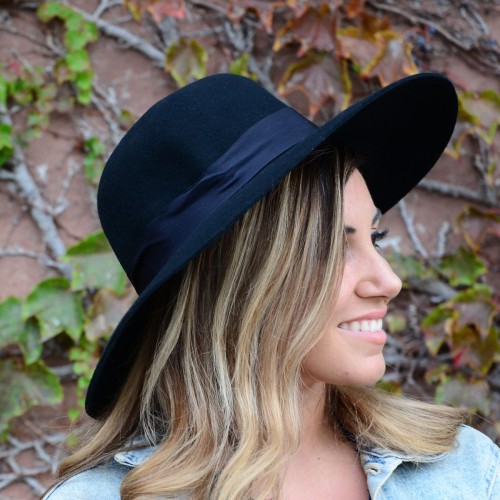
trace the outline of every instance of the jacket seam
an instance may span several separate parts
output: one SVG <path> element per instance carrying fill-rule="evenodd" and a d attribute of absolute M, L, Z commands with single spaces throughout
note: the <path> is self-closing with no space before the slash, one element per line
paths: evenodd
<path fill-rule="evenodd" d="M 492 494 L 494 493 L 495 485 L 496 485 L 500 470 L 500 454 L 497 449 L 496 451 L 496 462 L 494 467 L 493 472 L 489 486 L 488 496 L 488 500 L 492 499 Z"/>

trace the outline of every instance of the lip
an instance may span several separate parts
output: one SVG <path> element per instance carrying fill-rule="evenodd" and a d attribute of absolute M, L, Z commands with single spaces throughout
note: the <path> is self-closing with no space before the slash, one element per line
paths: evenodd
<path fill-rule="evenodd" d="M 344 335 L 352 338 L 382 346 L 387 342 L 387 333 L 382 329 L 372 332 L 367 332 L 348 330 L 343 329 L 337 326 L 337 329 Z M 376 320 L 383 319 L 387 312 L 387 308 L 369 312 L 362 316 L 346 321 L 342 321 L 339 325 L 343 323 L 350 323 L 355 321 L 372 320 Z"/>
<path fill-rule="evenodd" d="M 342 329 L 339 327 L 337 327 L 338 331 L 343 335 L 366 342 L 368 342 L 383 346 L 387 340 L 387 336 L 386 332 L 382 329 L 377 331 L 371 332 L 367 332 L 348 330 Z"/>
<path fill-rule="evenodd" d="M 370 320 L 374 320 L 383 319 L 387 313 L 387 308 L 386 308 L 375 311 L 372 311 L 362 316 L 357 317 L 352 319 L 346 320 L 341 321 L 339 324 L 344 323 L 350 323 L 356 321 Z"/>

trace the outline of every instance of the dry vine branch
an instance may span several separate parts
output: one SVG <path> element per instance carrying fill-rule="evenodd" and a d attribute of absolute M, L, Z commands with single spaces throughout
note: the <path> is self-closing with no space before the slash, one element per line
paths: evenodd
<path fill-rule="evenodd" d="M 419 16 L 417 16 L 395 6 L 372 1 L 373 0 L 368 0 L 367 4 L 376 9 L 396 14 L 408 20 L 413 24 L 421 24 L 433 29 L 449 41 L 463 50 L 468 51 L 474 46 L 461 40 L 460 40 L 447 31 L 439 24 Z"/>
<path fill-rule="evenodd" d="M 106 35 L 126 44 L 127 48 L 131 48 L 140 52 L 154 62 L 156 66 L 163 68 L 165 63 L 165 57 L 164 52 L 158 49 L 146 40 L 138 36 L 133 34 L 129 31 L 103 19 L 90 14 L 87 12 L 72 5 L 72 9 L 77 12 L 88 21 L 92 22 Z"/>
<path fill-rule="evenodd" d="M 397 15 L 407 20 L 414 25 L 423 25 L 435 31 L 444 38 L 470 56 L 470 60 L 476 64 L 481 64 L 493 71 L 496 75 L 500 75 L 500 51 L 497 46 L 487 44 L 481 39 L 471 41 L 463 40 L 454 35 L 447 30 L 440 24 L 418 15 L 413 14 L 391 4 L 367 0 L 367 4 L 373 8 L 380 11 L 387 12 Z M 484 21 L 475 10 L 471 10 L 472 16 L 483 32 Z M 462 12 L 462 16 L 466 15 Z"/>
<path fill-rule="evenodd" d="M 459 198 L 489 207 L 494 207 L 499 205 L 491 201 L 484 196 L 468 188 L 461 186 L 453 185 L 439 181 L 428 179 L 424 179 L 419 183 L 417 187 L 430 192 L 440 193 L 439 194 L 455 198 Z"/>
<path fill-rule="evenodd" d="M 0 248 L 0 258 L 5 257 L 28 257 L 37 260 L 41 264 L 47 267 L 55 269 L 65 274 L 67 265 L 56 261 L 52 259 L 46 255 L 38 252 L 27 250 L 21 247 L 16 246 L 12 247 Z"/>
<path fill-rule="evenodd" d="M 401 200 L 398 204 L 399 211 L 402 219 L 405 224 L 408 233 L 416 251 L 423 257 L 426 258 L 428 257 L 428 253 L 417 234 L 414 225 L 413 220 L 413 216 L 409 212 L 405 201 Z"/>
<path fill-rule="evenodd" d="M 59 235 L 54 219 L 50 214 L 50 209 L 41 194 L 39 189 L 29 171 L 24 153 L 19 145 L 15 145 L 12 159 L 13 169 L 14 182 L 27 203 L 31 214 L 42 234 L 42 238 L 52 255 L 57 258 L 61 256 L 65 253 L 66 248 Z M 1 113 L 3 122 L 12 126 L 12 120 L 8 111 L 5 110 Z"/>

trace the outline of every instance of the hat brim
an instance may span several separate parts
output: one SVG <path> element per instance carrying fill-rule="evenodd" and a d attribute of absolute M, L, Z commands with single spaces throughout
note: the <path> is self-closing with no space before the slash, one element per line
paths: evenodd
<path fill-rule="evenodd" d="M 135 356 L 150 309 L 152 296 L 191 260 L 214 241 L 285 176 L 320 146 L 326 143 L 345 147 L 367 159 L 361 170 L 376 206 L 384 213 L 407 194 L 429 171 L 442 153 L 452 134 L 457 117 L 458 103 L 454 87 L 448 79 L 436 74 L 424 73 L 402 79 L 359 101 L 317 129 L 269 163 L 218 209 L 207 218 L 175 252 L 126 313 L 112 335 L 98 363 L 87 392 L 86 411 L 90 417 L 99 418 L 113 403 L 126 377 Z"/>

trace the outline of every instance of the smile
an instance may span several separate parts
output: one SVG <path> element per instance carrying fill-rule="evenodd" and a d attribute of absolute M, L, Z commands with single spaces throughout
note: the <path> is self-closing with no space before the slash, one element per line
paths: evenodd
<path fill-rule="evenodd" d="M 374 332 L 382 330 L 382 319 L 378 319 L 376 320 L 368 320 L 356 321 L 341 323 L 338 327 L 345 330 L 353 331 L 370 332 Z"/>

